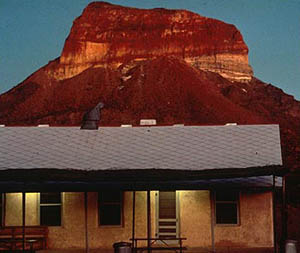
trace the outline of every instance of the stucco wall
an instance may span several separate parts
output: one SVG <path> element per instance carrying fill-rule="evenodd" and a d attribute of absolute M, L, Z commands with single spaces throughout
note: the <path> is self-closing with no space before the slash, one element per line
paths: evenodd
<path fill-rule="evenodd" d="M 273 243 L 273 223 L 272 200 L 272 192 L 258 193 L 251 193 L 243 192 L 240 196 L 240 225 L 236 226 L 227 226 L 215 225 L 215 238 L 216 246 L 243 247 L 272 247 Z"/>
<path fill-rule="evenodd" d="M 210 191 L 179 191 L 180 201 L 180 224 L 181 236 L 187 238 L 185 244 L 190 247 L 207 247 L 211 245 L 211 218 L 210 195 Z"/>
<path fill-rule="evenodd" d="M 62 227 L 49 227 L 49 248 L 81 248 L 85 247 L 84 202 L 84 193 L 64 193 L 63 204 L 63 223 Z M 124 192 L 124 205 L 123 207 L 124 213 L 122 226 L 98 226 L 98 212 L 97 193 L 88 193 L 88 222 L 89 244 L 90 248 L 103 248 L 112 249 L 112 244 L 121 241 L 128 241 L 132 236 L 132 192 Z M 146 207 L 147 196 L 146 192 L 136 192 L 136 202 L 135 235 L 137 237 L 147 237 L 147 211 Z M 154 219 L 155 213 L 154 200 L 155 202 L 154 192 L 151 192 L 152 236 L 154 236 Z"/>
<path fill-rule="evenodd" d="M 230 246 L 245 247 L 271 247 L 273 243 L 272 210 L 272 193 L 241 193 L 240 198 L 240 225 L 236 226 L 224 226 L 214 225 L 216 247 Z M 180 236 L 188 238 L 185 244 L 189 247 L 211 247 L 211 212 L 210 191 L 179 191 Z M 62 194 L 63 207 L 62 205 L 62 226 L 58 227 L 49 227 L 49 248 L 55 249 L 62 248 L 85 248 L 85 236 L 84 193 L 69 193 Z M 120 241 L 128 241 L 132 236 L 132 192 L 124 192 L 124 209 L 123 226 L 115 227 L 98 225 L 98 212 L 97 193 L 90 192 L 88 195 L 88 222 L 89 244 L 90 248 L 101 248 L 112 249 L 112 243 Z M 136 192 L 136 202 L 135 237 L 147 237 L 147 192 Z M 11 193 L 6 195 L 6 214 L 5 221 L 7 226 L 12 225 L 22 225 L 22 194 Z M 38 204 L 38 193 L 27 193 L 26 198 L 26 225 L 39 225 Z M 151 191 L 151 218 L 152 236 L 155 236 L 156 227 L 155 217 L 156 213 L 155 204 L 155 191 Z"/>

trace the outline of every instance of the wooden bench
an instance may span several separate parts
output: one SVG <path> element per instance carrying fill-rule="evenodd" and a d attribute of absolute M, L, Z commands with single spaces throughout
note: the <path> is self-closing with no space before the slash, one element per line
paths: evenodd
<path fill-rule="evenodd" d="M 17 250 L 23 248 L 23 226 L 7 226 L 5 227 L 0 227 L 0 250 Z M 39 250 L 47 248 L 48 227 L 44 226 L 25 226 L 25 238 L 24 242 L 25 246 L 25 249 L 34 250 Z"/>
<path fill-rule="evenodd" d="M 150 250 L 151 251 L 164 251 L 166 250 L 173 251 L 177 252 L 178 251 L 181 253 L 185 250 L 187 250 L 187 247 L 184 247 L 182 241 L 187 239 L 185 238 L 180 238 L 164 237 L 161 237 L 157 238 L 149 238 L 151 247 L 139 246 L 137 242 L 148 241 L 148 238 L 139 238 L 129 239 L 134 242 L 133 243 L 132 247 L 134 253 L 146 251 Z"/>

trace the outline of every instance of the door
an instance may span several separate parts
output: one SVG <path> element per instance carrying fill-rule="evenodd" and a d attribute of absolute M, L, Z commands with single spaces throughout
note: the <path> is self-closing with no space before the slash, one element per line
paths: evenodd
<path fill-rule="evenodd" d="M 174 238 L 179 237 L 179 212 L 178 208 L 179 204 L 179 193 L 175 191 L 159 191 L 156 195 L 156 232 L 156 237 L 165 237 Z"/>

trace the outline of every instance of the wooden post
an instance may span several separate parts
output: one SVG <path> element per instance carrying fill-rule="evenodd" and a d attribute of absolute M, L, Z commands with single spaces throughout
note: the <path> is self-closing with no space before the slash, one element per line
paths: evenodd
<path fill-rule="evenodd" d="M 274 238 L 273 236 L 274 244 L 274 253 L 277 253 L 277 235 L 276 228 L 277 230 L 276 215 L 276 184 L 275 175 L 273 175 L 273 180 L 272 195 L 273 211 L 273 234 Z"/>
<path fill-rule="evenodd" d="M 150 190 L 147 190 L 147 241 L 148 253 L 151 253 L 150 246 L 151 248 L 151 239 L 150 241 L 151 235 L 151 209 L 150 194 Z"/>
<path fill-rule="evenodd" d="M 286 196 L 286 178 L 284 175 L 282 183 L 282 229 L 281 246 L 281 252 L 284 252 L 285 250 L 285 242 L 287 238 L 287 213 Z"/>
<path fill-rule="evenodd" d="M 88 234 L 88 196 L 87 192 L 84 192 L 84 199 L 85 215 L 85 235 L 86 249 L 86 253 L 89 253 L 89 249 Z"/>
<path fill-rule="evenodd" d="M 25 226 L 26 204 L 26 199 L 25 195 L 26 196 L 25 192 L 22 192 L 22 248 L 24 253 L 25 249 Z"/>
<path fill-rule="evenodd" d="M 137 192 L 133 191 L 133 199 L 132 214 L 132 253 L 134 252 L 134 247 L 135 231 L 135 207 L 136 193 Z"/>
<path fill-rule="evenodd" d="M 211 234 L 212 252 L 215 252 L 215 235 L 214 230 L 215 218 L 215 211 L 214 198 L 214 194 L 211 190 L 210 192 L 211 209 Z"/>

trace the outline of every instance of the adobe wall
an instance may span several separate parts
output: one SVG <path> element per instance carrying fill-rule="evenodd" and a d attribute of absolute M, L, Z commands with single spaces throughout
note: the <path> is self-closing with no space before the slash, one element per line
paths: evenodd
<path fill-rule="evenodd" d="M 181 237 L 187 238 L 184 244 L 190 247 L 209 247 L 211 244 L 211 214 L 210 195 L 210 191 L 179 191 L 180 201 L 180 225 Z"/>
<path fill-rule="evenodd" d="M 273 221 L 272 194 L 271 192 L 259 193 L 251 193 L 243 192 L 240 197 L 240 225 L 236 226 L 227 226 L 215 225 L 215 237 L 216 247 L 273 247 Z"/>
<path fill-rule="evenodd" d="M 62 193 L 62 226 L 58 227 L 49 227 L 49 237 L 48 244 L 50 249 L 69 248 L 85 248 L 85 232 L 84 199 L 84 193 Z M 88 195 L 88 220 L 89 246 L 92 248 L 103 248 L 112 249 L 112 243 L 120 241 L 128 241 L 132 236 L 132 192 L 124 192 L 124 209 L 123 226 L 118 227 L 112 226 L 98 226 L 98 212 L 97 193 L 90 192 Z M 22 226 L 22 193 L 10 193 L 6 195 L 6 209 L 5 226 Z M 136 216 L 135 237 L 147 237 L 147 211 L 146 207 L 147 196 L 146 192 L 136 192 Z M 38 210 L 38 193 L 26 193 L 26 225 L 38 225 L 39 221 Z M 155 192 L 151 192 L 152 235 L 154 238 L 155 232 Z"/>
<path fill-rule="evenodd" d="M 244 193 L 241 195 L 240 204 L 241 224 L 238 226 L 223 226 L 215 225 L 215 241 L 217 247 L 271 247 L 273 243 L 272 212 L 272 197 L 271 193 L 250 194 Z M 180 231 L 180 235 L 187 238 L 185 244 L 189 247 L 202 247 L 209 248 L 211 245 L 211 212 L 210 191 L 179 191 Z M 84 193 L 63 193 L 62 226 L 58 227 L 49 227 L 49 249 L 80 248 L 85 248 L 84 197 Z M 90 248 L 99 248 L 112 249 L 112 243 L 120 241 L 128 241 L 132 236 L 132 192 L 124 192 L 124 218 L 123 226 L 118 227 L 98 226 L 98 212 L 97 193 L 90 192 L 88 195 L 88 222 L 89 244 Z M 5 221 L 7 226 L 22 224 L 22 201 L 21 194 L 11 193 L 6 196 L 6 214 Z M 135 237 L 146 237 L 147 233 L 146 192 L 136 192 L 136 228 Z M 39 218 L 38 213 L 38 194 L 34 193 L 26 194 L 26 225 L 38 225 Z M 155 191 L 151 191 L 151 204 L 152 236 L 155 237 Z"/>

